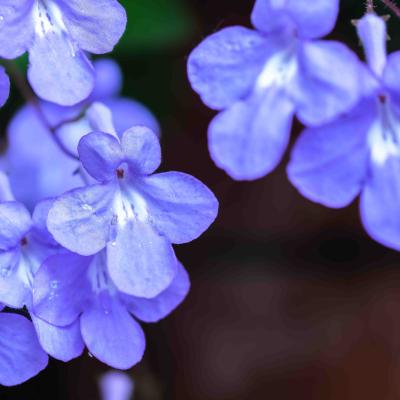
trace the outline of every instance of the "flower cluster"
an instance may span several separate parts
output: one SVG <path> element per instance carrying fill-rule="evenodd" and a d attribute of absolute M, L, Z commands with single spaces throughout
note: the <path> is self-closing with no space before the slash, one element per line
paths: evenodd
<path fill-rule="evenodd" d="M 287 170 L 290 181 L 305 197 L 329 207 L 345 207 L 360 194 L 361 217 L 365 228 L 372 238 L 389 247 L 400 250 L 400 124 L 400 51 L 386 56 L 386 22 L 369 8 L 367 14 L 356 23 L 357 33 L 365 51 L 366 64 L 342 43 L 319 39 L 333 29 L 339 8 L 339 0 L 291 1 L 256 0 L 252 15 L 253 30 L 237 26 L 224 29 L 206 38 L 191 54 L 188 61 L 188 73 L 190 82 L 205 104 L 219 112 L 209 126 L 209 151 L 216 164 L 236 180 L 251 180 L 259 178 L 272 171 L 280 161 L 288 144 L 294 114 L 306 128 L 295 144 Z"/>
<path fill-rule="evenodd" d="M 65 362 L 81 355 L 85 347 L 94 357 L 115 368 L 128 369 L 141 360 L 145 349 L 145 336 L 138 321 L 152 323 L 164 318 L 181 303 L 188 293 L 190 285 L 188 274 L 175 255 L 173 245 L 192 241 L 202 234 L 217 217 L 218 203 L 212 192 L 196 178 L 181 172 L 155 172 L 161 164 L 160 128 L 152 113 L 140 103 L 119 96 L 122 80 L 119 68 L 111 59 L 101 59 L 91 62 L 87 53 L 100 54 L 110 52 L 124 32 L 126 21 L 125 11 L 116 0 L 5 0 L 0 3 L 0 57 L 11 59 L 29 51 L 28 80 L 37 97 L 17 112 L 8 127 L 8 146 L 0 162 L 0 308 L 8 307 L 0 315 L 0 385 L 15 385 L 27 380 L 46 367 L 49 355 Z M 4 69 L 0 67 L 0 106 L 7 100 L 10 84 Z"/>

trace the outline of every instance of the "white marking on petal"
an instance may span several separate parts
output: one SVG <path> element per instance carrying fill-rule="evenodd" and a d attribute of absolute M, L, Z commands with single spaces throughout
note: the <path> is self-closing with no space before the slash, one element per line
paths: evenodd
<path fill-rule="evenodd" d="M 380 112 L 380 116 L 371 127 L 368 134 L 368 142 L 371 152 L 371 161 L 379 165 L 383 165 L 390 156 L 400 157 L 400 120 L 390 105 L 389 101 L 385 101 L 384 103 L 380 102 L 379 104 Z"/>
<path fill-rule="evenodd" d="M 297 71 L 297 61 L 293 47 L 280 52 L 271 57 L 266 63 L 256 82 L 255 89 L 257 91 L 262 91 L 273 86 L 283 87 L 290 83 Z"/>

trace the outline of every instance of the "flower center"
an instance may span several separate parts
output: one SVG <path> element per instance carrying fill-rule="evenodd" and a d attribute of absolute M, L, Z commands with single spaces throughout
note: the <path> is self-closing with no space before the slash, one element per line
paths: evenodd
<path fill-rule="evenodd" d="M 283 88 L 288 85 L 296 73 L 297 69 L 297 62 L 293 45 L 283 51 L 281 51 L 269 58 L 264 67 L 256 82 L 255 89 L 257 91 L 263 91 L 268 88 L 275 86 Z"/>
<path fill-rule="evenodd" d="M 370 128 L 368 140 L 371 151 L 372 161 L 380 165 L 384 164 L 390 156 L 400 156 L 400 119 L 399 117 L 391 105 L 389 100 L 386 95 L 380 94 L 377 99 L 378 103 L 379 117 Z"/>

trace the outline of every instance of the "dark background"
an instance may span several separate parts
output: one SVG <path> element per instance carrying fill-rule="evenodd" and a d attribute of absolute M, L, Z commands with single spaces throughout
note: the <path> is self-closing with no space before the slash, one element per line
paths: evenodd
<path fill-rule="evenodd" d="M 237 24 L 247 25 L 254 0 L 124 0 L 129 19 L 128 31 L 112 56 L 119 61 L 125 76 L 124 95 L 140 100 L 152 109 L 161 123 L 164 159 L 162 170 L 180 170 L 193 174 L 212 188 L 220 201 L 220 215 L 213 227 L 196 242 L 176 247 L 177 254 L 191 274 L 192 289 L 185 303 L 167 319 L 158 324 L 145 326 L 148 344 L 144 361 L 128 373 L 136 380 L 136 400 L 261 400 L 269 398 L 283 400 L 371 400 L 400 398 L 400 255 L 375 243 L 363 232 L 358 215 L 358 203 L 341 210 L 326 209 L 301 197 L 286 179 L 284 162 L 276 171 L 263 179 L 250 183 L 236 183 L 214 166 L 208 155 L 206 135 L 207 126 L 213 115 L 190 89 L 186 76 L 186 60 L 190 50 L 206 36 L 222 27 Z M 86 354 L 67 365 L 52 359 L 47 370 L 18 388 L 0 389 L 0 399 L 25 399 L 98 400 L 97 379 L 108 368 Z M 345 42 L 358 53 L 362 52 L 350 20 L 362 17 L 363 0 L 344 0 L 338 26 L 331 37 Z M 1 128 L 4 134 L 7 121 L 22 101 L 14 88 L 10 102 L 2 111 Z M 400 21 L 393 16 L 389 22 L 390 48 L 395 49 L 399 44 Z M 294 137 L 300 132 L 301 126 L 295 123 Z M 382 14 L 389 12 L 379 7 Z"/>

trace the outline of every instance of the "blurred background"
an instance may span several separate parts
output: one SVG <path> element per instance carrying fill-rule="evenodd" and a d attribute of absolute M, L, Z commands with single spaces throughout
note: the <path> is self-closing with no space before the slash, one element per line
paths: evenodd
<path fill-rule="evenodd" d="M 373 242 L 363 231 L 358 214 L 358 203 L 341 210 L 326 209 L 301 197 L 286 179 L 284 164 L 266 178 L 250 183 L 236 183 L 214 166 L 207 152 L 207 126 L 214 113 L 206 108 L 190 88 L 186 75 L 186 61 L 191 49 L 209 34 L 223 27 L 236 24 L 247 25 L 254 0 L 120 0 L 128 11 L 129 24 L 126 34 L 112 55 L 122 67 L 125 79 L 123 94 L 141 101 L 154 112 L 161 124 L 164 159 L 161 170 L 180 170 L 195 175 L 214 190 L 221 203 L 219 218 L 209 231 L 193 243 L 175 247 L 178 255 L 191 274 L 192 289 L 185 303 L 167 319 L 158 324 L 145 326 L 148 343 L 144 361 L 128 373 L 135 379 L 135 400 L 263 400 L 268 398 L 283 400 L 355 400 L 400 399 L 400 255 Z M 97 380 L 107 368 L 86 353 L 80 358 L 67 364 L 52 360 L 47 370 L 18 388 L 0 389 L 0 399 L 23 399 L 98 400 Z M 342 40 L 360 54 L 361 48 L 350 20 L 362 17 L 364 0 L 343 0 L 341 16 L 331 38 Z M 3 138 L 8 121 L 22 101 L 15 88 L 10 101 L 2 111 L 1 127 Z M 400 20 L 393 17 L 389 20 L 390 48 L 400 48 Z M 293 140 L 302 127 L 295 123 Z M 387 14 L 389 10 L 379 7 L 380 13 Z"/>

